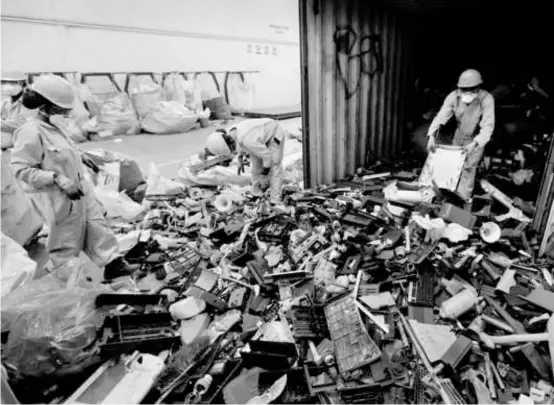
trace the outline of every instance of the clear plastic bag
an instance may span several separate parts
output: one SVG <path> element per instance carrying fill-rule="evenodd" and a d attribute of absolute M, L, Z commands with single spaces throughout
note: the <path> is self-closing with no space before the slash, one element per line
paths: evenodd
<path fill-rule="evenodd" d="M 52 373 L 62 366 L 75 364 L 91 355 L 86 350 L 94 341 L 102 320 L 101 314 L 96 311 L 94 302 L 98 294 L 107 292 L 107 288 L 95 284 L 87 285 L 85 278 L 86 267 L 80 259 L 73 259 L 60 269 L 40 279 L 33 280 L 13 291 L 2 299 L 2 331 L 9 331 L 8 341 L 3 348 L 3 360 L 17 368 L 19 372 L 25 375 L 39 376 Z"/>

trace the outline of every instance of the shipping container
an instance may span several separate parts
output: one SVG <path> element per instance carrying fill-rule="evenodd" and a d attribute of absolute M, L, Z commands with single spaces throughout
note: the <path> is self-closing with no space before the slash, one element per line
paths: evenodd
<path fill-rule="evenodd" d="M 464 69 L 475 68 L 483 74 L 485 89 L 490 91 L 504 84 L 510 89 L 525 87 L 534 76 L 540 78 L 541 87 L 549 92 L 550 109 L 553 97 L 554 69 L 553 37 L 550 29 L 554 16 L 554 2 L 535 0 L 516 2 L 464 0 L 300 0 L 300 29 L 302 80 L 302 107 L 303 111 L 305 186 L 328 184 L 351 174 L 372 157 L 398 159 L 402 150 L 412 147 L 410 132 L 422 114 L 416 92 L 422 88 L 435 88 L 441 91 L 440 100 L 456 86 L 458 76 Z M 540 217 L 548 217 L 552 198 L 543 197 L 549 204 L 538 209 L 546 212 Z M 503 142 L 501 131 L 496 131 L 493 138 L 498 145 Z M 504 111 L 497 108 L 497 128 L 502 121 Z M 546 227 L 545 218 L 540 227 L 541 234 Z"/>
<path fill-rule="evenodd" d="M 356 167 L 364 163 L 369 151 L 385 157 L 393 157 L 400 152 L 403 140 L 404 95 L 406 91 L 410 68 L 410 46 L 409 25 L 402 16 L 375 6 L 375 2 L 359 0 L 341 1 L 308 0 L 300 2 L 303 88 L 304 141 L 306 184 L 311 185 L 331 182 L 353 172 Z"/>

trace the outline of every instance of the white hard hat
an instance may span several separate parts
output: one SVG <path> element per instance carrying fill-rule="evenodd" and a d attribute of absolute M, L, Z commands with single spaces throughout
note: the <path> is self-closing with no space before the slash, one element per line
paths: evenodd
<path fill-rule="evenodd" d="M 6 71 L 2 70 L 0 80 L 3 81 L 11 81 L 13 82 L 26 81 L 26 76 L 23 72 L 19 71 Z"/>
<path fill-rule="evenodd" d="M 63 78 L 56 75 L 49 74 L 38 77 L 32 86 L 32 89 L 54 104 L 62 108 L 69 109 L 73 109 L 74 98 L 75 96 L 73 87 L 68 81 Z"/>
<path fill-rule="evenodd" d="M 473 69 L 469 69 L 463 72 L 462 72 L 459 78 L 458 83 L 458 88 L 471 88 L 480 85 L 483 81 L 481 75 L 477 70 Z"/>
<path fill-rule="evenodd" d="M 209 135 L 206 141 L 206 149 L 211 153 L 215 155 L 226 155 L 231 153 L 231 150 L 223 137 L 223 133 L 220 131 L 216 131 Z"/>

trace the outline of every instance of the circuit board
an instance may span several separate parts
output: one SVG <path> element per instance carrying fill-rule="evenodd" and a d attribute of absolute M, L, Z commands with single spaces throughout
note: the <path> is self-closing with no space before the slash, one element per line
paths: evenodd
<path fill-rule="evenodd" d="M 330 334 L 334 344 L 336 360 L 341 373 L 347 372 L 378 360 L 381 356 L 381 352 L 379 348 L 370 336 L 362 321 L 356 302 L 353 296 L 349 295 L 332 302 L 325 307 L 325 314 Z"/>

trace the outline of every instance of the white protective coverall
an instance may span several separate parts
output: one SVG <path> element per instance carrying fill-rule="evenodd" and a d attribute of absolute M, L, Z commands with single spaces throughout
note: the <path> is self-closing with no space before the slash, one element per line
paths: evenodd
<path fill-rule="evenodd" d="M 30 197 L 36 210 L 41 213 L 50 230 L 47 246 L 52 267 L 56 268 L 72 257 L 77 257 L 82 250 L 101 268 L 117 257 L 117 241 L 104 216 L 104 209 L 95 197 L 92 184 L 85 177 L 85 168 L 79 151 L 71 140 L 57 128 L 35 117 L 26 123 L 14 133 L 14 147 L 11 154 L 11 167 L 15 176 L 19 180 Z M 53 173 L 81 182 L 84 197 L 72 201 L 53 181 Z"/>
<path fill-rule="evenodd" d="M 36 116 L 37 112 L 36 110 L 30 110 L 23 106 L 21 97 L 14 102 L 13 102 L 10 96 L 2 96 L 1 116 L 2 120 L 1 125 L 2 149 L 12 148 L 13 144 L 13 135 L 16 129 L 25 123 L 28 119 Z"/>
<path fill-rule="evenodd" d="M 441 126 L 446 124 L 453 115 L 456 118 L 457 126 L 453 141 L 453 145 L 463 147 L 474 141 L 478 144 L 470 155 L 466 157 L 463 169 L 457 189 L 457 192 L 464 198 L 471 198 L 473 193 L 476 175 L 478 166 L 483 156 L 486 144 L 490 141 L 495 125 L 495 115 L 494 100 L 491 94 L 481 89 L 476 98 L 469 104 L 465 104 L 461 102 L 461 91 L 455 90 L 447 96 L 439 112 L 432 122 L 429 129 L 429 134 L 434 134 Z"/>
<path fill-rule="evenodd" d="M 270 189 L 271 199 L 276 201 L 280 199 L 283 179 L 283 166 L 282 166 L 285 141 L 285 132 L 278 121 L 264 118 L 262 119 L 252 119 L 243 121 L 232 127 L 229 130 L 237 129 L 237 137 L 238 153 L 245 152 L 249 154 L 251 162 L 252 182 L 253 184 L 263 179 L 263 168 L 270 168 L 268 178 L 270 185 Z"/>

